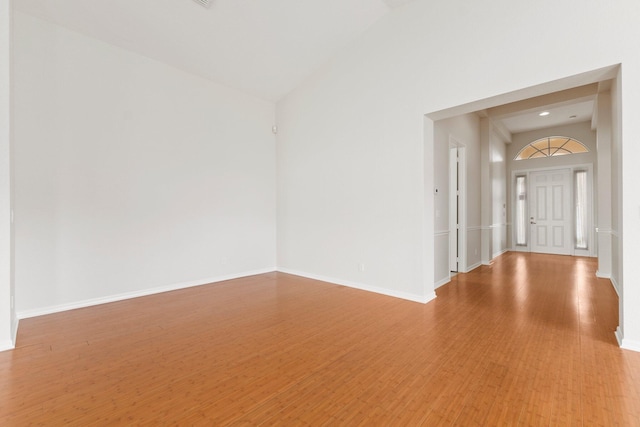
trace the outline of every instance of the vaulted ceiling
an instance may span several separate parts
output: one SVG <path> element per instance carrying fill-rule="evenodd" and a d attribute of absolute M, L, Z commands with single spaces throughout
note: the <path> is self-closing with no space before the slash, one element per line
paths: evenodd
<path fill-rule="evenodd" d="M 103 1 L 73 0 L 14 0 L 14 9 L 45 19 L 86 35 L 166 63 L 179 68 L 270 101 L 279 100 L 337 52 L 363 33 L 367 28 L 395 8 L 411 0 L 212 0 L 210 8 L 206 8 L 192 0 L 109 0 Z"/>
<path fill-rule="evenodd" d="M 99 2 L 86 0 L 13 0 L 14 9 L 55 23 L 82 34 L 151 58 L 272 102 L 278 101 L 337 53 L 362 34 L 372 25 L 394 9 L 413 0 L 212 0 L 208 9 L 194 0 L 108 0 Z M 508 132 L 515 133 L 548 126 L 590 120 L 593 114 L 595 90 L 587 96 L 580 95 L 557 103 L 510 104 L 489 115 Z M 537 114 L 548 109 L 551 115 L 541 118 Z"/>

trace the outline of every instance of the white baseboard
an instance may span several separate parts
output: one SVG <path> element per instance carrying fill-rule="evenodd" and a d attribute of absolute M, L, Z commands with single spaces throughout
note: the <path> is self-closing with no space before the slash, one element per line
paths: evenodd
<path fill-rule="evenodd" d="M 623 349 L 629 350 L 631 351 L 640 352 L 640 341 L 636 341 L 625 339 L 623 337 L 620 347 Z"/>
<path fill-rule="evenodd" d="M 598 271 L 596 271 L 596 277 L 603 279 L 608 279 L 617 295 L 620 296 L 616 280 L 609 274 L 602 274 Z"/>
<path fill-rule="evenodd" d="M 618 296 L 619 297 L 620 297 L 619 286 L 615 278 L 613 277 L 609 277 L 610 281 L 615 291 Z"/>
<path fill-rule="evenodd" d="M 13 350 L 15 347 L 16 340 L 18 327 L 18 319 L 14 319 L 13 326 L 11 332 L 11 339 L 2 341 L 0 341 L 0 352 L 6 351 L 9 350 Z"/>
<path fill-rule="evenodd" d="M 466 273 L 470 272 L 475 269 L 483 265 L 482 262 L 478 262 L 474 264 L 470 266 L 469 266 L 465 272 Z M 491 264 L 487 264 L 485 265 L 489 265 Z"/>
<path fill-rule="evenodd" d="M 14 349 L 15 348 L 14 344 L 15 343 L 10 340 L 3 340 L 5 341 L 0 341 L 0 352 L 1 352 Z"/>
<path fill-rule="evenodd" d="M 161 293 L 219 282 L 277 271 L 275 267 L 250 271 L 234 274 L 179 283 L 171 285 L 152 288 L 91 299 L 35 309 L 17 312 L 18 319 L 22 319 L 55 313 L 70 310 L 104 304 L 129 299 Z"/>
<path fill-rule="evenodd" d="M 640 341 L 631 340 L 623 338 L 622 332 L 619 325 L 615 332 L 615 335 L 620 347 L 627 350 L 638 352 L 640 352 Z"/>
<path fill-rule="evenodd" d="M 434 283 L 434 289 L 436 289 L 450 282 L 451 280 L 451 276 L 444 278 Z"/>
<path fill-rule="evenodd" d="M 622 332 L 620 328 L 620 326 L 616 327 L 615 336 L 617 340 L 620 347 L 622 347 L 622 343 L 623 339 Z"/>
<path fill-rule="evenodd" d="M 290 274 L 307 278 L 340 285 L 375 293 L 407 300 L 422 303 L 426 303 L 436 298 L 435 292 L 430 292 L 424 296 L 398 291 L 363 284 L 314 274 L 283 268 L 278 268 L 277 271 L 283 273 Z"/>
<path fill-rule="evenodd" d="M 19 324 L 19 320 L 16 316 L 14 319 L 13 326 L 11 333 L 11 336 L 13 343 L 16 343 L 17 337 L 18 328 Z"/>
<path fill-rule="evenodd" d="M 493 254 L 492 259 L 493 259 L 506 253 L 510 251 L 508 250 L 510 249 L 506 248 L 502 250 Z"/>

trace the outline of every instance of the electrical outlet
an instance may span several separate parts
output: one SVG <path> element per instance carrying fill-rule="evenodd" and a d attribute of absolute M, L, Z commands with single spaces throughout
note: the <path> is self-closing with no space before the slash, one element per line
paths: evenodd
<path fill-rule="evenodd" d="M 220 261 L 221 265 L 228 265 L 229 263 L 229 258 L 227 257 L 222 257 Z"/>
<path fill-rule="evenodd" d="M 365 264 L 363 263 L 359 263 L 358 266 L 358 271 L 360 272 L 364 272 L 365 270 Z"/>

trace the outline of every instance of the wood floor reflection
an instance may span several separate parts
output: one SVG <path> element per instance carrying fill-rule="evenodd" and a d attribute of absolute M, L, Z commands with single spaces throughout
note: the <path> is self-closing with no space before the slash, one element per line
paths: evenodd
<path fill-rule="evenodd" d="M 518 253 L 508 253 L 468 274 L 458 274 L 450 283 L 438 289 L 436 300 L 424 305 L 277 272 L 20 321 L 17 349 L 0 354 L 0 425 L 350 425 L 553 425 L 640 425 L 640 354 L 619 349 L 614 336 L 618 317 L 618 298 L 609 281 L 595 278 L 595 259 Z"/>

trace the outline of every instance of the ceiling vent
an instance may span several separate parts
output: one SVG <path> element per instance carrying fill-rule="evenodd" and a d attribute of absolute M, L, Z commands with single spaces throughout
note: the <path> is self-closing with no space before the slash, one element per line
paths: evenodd
<path fill-rule="evenodd" d="M 201 5 L 206 8 L 209 8 L 213 0 L 193 0 L 197 3 Z"/>

